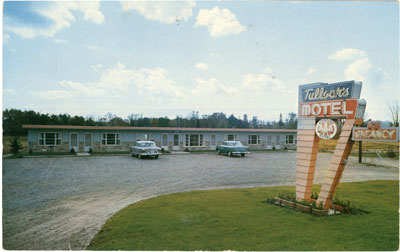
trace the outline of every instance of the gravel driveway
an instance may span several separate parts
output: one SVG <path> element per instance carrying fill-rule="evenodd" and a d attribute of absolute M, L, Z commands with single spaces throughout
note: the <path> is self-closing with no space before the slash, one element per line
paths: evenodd
<path fill-rule="evenodd" d="M 127 205 L 149 197 L 176 192 L 200 189 L 209 189 L 282 185 L 295 185 L 296 152 L 265 152 L 251 154 L 243 158 L 219 156 L 214 153 L 178 155 L 165 155 L 156 160 L 135 159 L 130 156 L 104 156 L 12 159 L 3 160 L 3 243 L 5 249 L 32 250 L 49 250 L 84 249 L 106 220 L 116 212 Z M 392 168 L 358 164 L 356 157 L 351 157 L 342 178 L 342 182 L 382 179 L 387 180 L 397 180 L 399 175 L 397 161 Z M 331 158 L 331 154 L 321 153 L 318 157 L 316 175 L 314 183 L 321 183 Z"/>

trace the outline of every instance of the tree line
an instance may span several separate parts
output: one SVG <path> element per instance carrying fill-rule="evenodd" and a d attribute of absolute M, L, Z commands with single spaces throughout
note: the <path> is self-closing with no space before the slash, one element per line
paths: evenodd
<path fill-rule="evenodd" d="M 258 120 L 256 115 L 250 120 L 246 114 L 243 115 L 243 119 L 237 118 L 233 114 L 228 117 L 222 112 L 216 112 L 209 115 L 199 115 L 199 112 L 193 111 L 186 117 L 177 116 L 173 119 L 166 117 L 145 117 L 141 114 L 131 114 L 125 119 L 111 113 L 106 114 L 104 117 L 96 118 L 89 116 L 85 117 L 79 116 L 72 116 L 68 114 L 44 114 L 30 110 L 26 111 L 15 109 L 7 109 L 3 111 L 3 136 L 22 136 L 27 135 L 27 129 L 22 128 L 22 124 L 53 125 L 65 125 L 88 126 L 131 126 L 154 127 L 175 127 L 208 128 L 240 128 L 283 129 L 295 129 L 297 126 L 297 118 L 295 113 L 290 113 L 284 120 L 281 113 L 278 121 L 268 121 Z"/>

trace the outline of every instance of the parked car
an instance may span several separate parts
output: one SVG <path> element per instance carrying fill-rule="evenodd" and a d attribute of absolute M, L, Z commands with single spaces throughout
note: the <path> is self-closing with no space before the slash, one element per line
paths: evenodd
<path fill-rule="evenodd" d="M 243 146 L 241 142 L 239 141 L 223 141 L 222 145 L 217 145 L 216 148 L 218 154 L 228 154 L 228 156 L 239 155 L 243 156 L 242 157 L 249 153 L 248 148 L 247 146 Z"/>
<path fill-rule="evenodd" d="M 161 156 L 161 151 L 160 153 L 161 148 L 157 147 L 155 143 L 152 141 L 136 141 L 135 145 L 130 148 L 132 156 L 135 157 L 136 155 L 139 159 L 145 156 L 153 156 L 156 160 L 160 154 Z"/>

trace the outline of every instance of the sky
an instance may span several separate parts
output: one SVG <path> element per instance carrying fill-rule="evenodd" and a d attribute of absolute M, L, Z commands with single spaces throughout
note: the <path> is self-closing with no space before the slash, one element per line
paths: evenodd
<path fill-rule="evenodd" d="M 363 82 L 361 97 L 367 101 L 366 117 L 375 120 L 390 120 L 387 103 L 398 101 L 399 93 L 399 5 L 395 2 L 279 1 L 146 1 L 37 2 L 5 1 L 3 8 L 2 34 L 3 40 L 3 78 L 2 83 L 3 109 L 33 110 L 41 113 L 58 114 L 63 113 L 98 118 L 111 113 L 126 119 L 131 114 L 142 114 L 149 117 L 164 117 L 188 116 L 191 111 L 198 111 L 200 115 L 208 115 L 214 112 L 221 112 L 241 118 L 246 113 L 250 119 L 255 115 L 261 120 L 277 121 L 281 112 L 285 119 L 290 112 L 297 112 L 298 85 L 317 82 L 331 83 L 352 80 Z"/>

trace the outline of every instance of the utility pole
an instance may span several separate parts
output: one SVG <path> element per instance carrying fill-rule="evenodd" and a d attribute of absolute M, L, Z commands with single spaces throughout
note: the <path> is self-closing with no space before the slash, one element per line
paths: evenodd
<path fill-rule="evenodd" d="M 359 156 L 359 163 L 362 163 L 362 141 L 359 141 L 359 152 L 358 150 L 359 154 L 358 152 Z"/>

